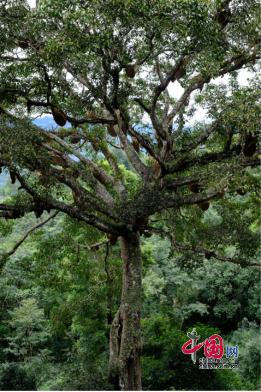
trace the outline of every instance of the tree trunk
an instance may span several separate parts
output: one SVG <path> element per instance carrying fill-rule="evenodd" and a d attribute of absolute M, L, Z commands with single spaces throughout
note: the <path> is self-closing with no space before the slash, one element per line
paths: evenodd
<path fill-rule="evenodd" d="M 142 263 L 140 247 L 140 236 L 138 232 L 133 232 L 126 236 L 121 238 L 121 254 L 123 262 L 123 276 L 121 300 L 121 304 L 112 324 L 110 334 L 110 380 L 113 384 L 114 390 L 141 390 L 141 370 L 140 365 L 141 343 L 141 330 L 140 323 L 142 299 Z"/>

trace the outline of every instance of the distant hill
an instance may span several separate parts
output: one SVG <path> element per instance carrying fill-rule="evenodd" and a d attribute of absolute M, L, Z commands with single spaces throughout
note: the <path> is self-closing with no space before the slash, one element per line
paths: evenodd
<path fill-rule="evenodd" d="M 48 130 L 52 129 L 57 128 L 57 125 L 53 119 L 54 118 L 50 115 L 45 115 L 47 116 L 40 117 L 34 120 L 33 123 L 34 123 L 38 126 L 44 129 Z M 70 124 L 67 122 L 65 126 L 66 128 L 70 127 Z"/>
<path fill-rule="evenodd" d="M 45 129 L 49 129 L 56 128 L 57 126 L 57 125 L 54 121 L 52 116 L 48 115 L 46 116 L 40 117 L 34 120 L 33 123 L 34 123 L 38 126 Z"/>
<path fill-rule="evenodd" d="M 4 187 L 5 186 L 8 175 L 6 174 L 1 174 L 0 177 L 0 189 Z"/>

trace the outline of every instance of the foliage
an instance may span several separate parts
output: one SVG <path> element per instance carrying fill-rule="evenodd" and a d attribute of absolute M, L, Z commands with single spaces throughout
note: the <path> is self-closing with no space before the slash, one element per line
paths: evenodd
<path fill-rule="evenodd" d="M 0 376 L 0 386 L 1 390 L 9 390 L 13 391 L 18 390 L 36 390 L 36 384 L 34 379 L 29 376 L 23 368 L 15 363 L 9 363 L 9 364 L 2 366 L 1 365 Z"/>
<path fill-rule="evenodd" d="M 13 333 L 8 339 L 9 344 L 7 349 L 5 351 L 11 354 L 15 357 L 17 357 L 17 361 L 25 362 L 32 361 L 30 362 L 45 360 L 48 355 L 48 350 L 42 348 L 50 336 L 47 320 L 45 319 L 43 309 L 38 308 L 36 301 L 32 298 L 22 300 L 18 307 L 9 312 L 10 317 L 9 324 Z"/>
<path fill-rule="evenodd" d="M 29 254 L 19 259 L 15 256 L 9 260 L 1 277 L 2 298 L 8 296 L 8 306 L 0 313 L 5 320 L 1 328 L 3 362 L 10 363 L 15 360 L 14 367 L 23 369 L 30 381 L 36 377 L 37 388 L 47 390 L 91 390 L 112 389 L 107 382 L 108 335 L 107 316 L 108 305 L 106 275 L 104 268 L 104 249 L 88 250 L 87 245 L 101 241 L 100 233 L 59 215 L 53 224 L 34 234 L 25 246 Z M 237 323 L 247 316 L 253 322 L 260 321 L 256 311 L 259 301 L 259 278 L 255 269 L 206 260 L 202 263 L 200 255 L 194 257 L 196 264 L 188 269 L 189 259 L 181 266 L 180 255 L 172 249 L 168 240 L 155 235 L 143 240 L 144 277 L 143 336 L 143 350 L 142 363 L 144 390 L 166 389 L 211 390 L 258 389 L 258 369 L 252 366 L 254 360 L 258 367 L 258 329 L 252 324 L 245 323 L 237 330 Z M 180 348 L 187 339 L 186 335 L 194 326 L 203 339 L 219 331 L 227 343 L 239 346 L 240 372 L 199 370 L 193 365 L 189 357 L 183 355 Z M 120 269 L 119 249 L 115 247 L 110 253 L 109 266 L 113 284 L 111 302 L 113 314 L 117 309 L 120 296 Z M 28 351 L 27 328 L 32 329 L 33 352 Z M 25 359 L 21 354 L 21 347 L 26 348 Z M 205 221 L 211 227 L 214 219 Z M 6 364 L 0 370 L 5 374 Z M 15 298 L 20 298 L 18 307 Z"/>
<path fill-rule="evenodd" d="M 115 364 L 116 383 L 126 389 L 140 389 L 140 320 L 142 316 L 144 348 L 143 356 L 144 384 L 146 389 L 235 389 L 258 387 L 257 368 L 251 367 L 247 358 L 251 349 L 257 360 L 257 351 L 253 349 L 258 318 L 259 215 L 258 131 L 260 122 L 259 89 L 257 78 L 260 42 L 257 36 L 260 19 L 260 6 L 257 0 L 193 0 L 189 1 L 97 0 L 90 2 L 62 0 L 39 0 L 33 9 L 25 0 L 1 1 L 0 60 L 0 172 L 9 173 L 10 183 L 1 193 L 0 212 L 0 307 L 0 352 L 2 385 L 22 389 L 36 382 L 38 389 L 108 389 L 108 356 Z M 239 340 L 244 358 L 239 372 L 200 372 L 179 350 L 188 330 L 196 326 L 202 336 L 218 331 L 233 342 Z M 49 214 L 52 209 L 60 213 L 46 225 L 18 244 L 23 233 Z M 46 129 L 34 120 L 44 115 L 51 116 L 54 126 Z M 247 86 L 239 82 L 242 70 L 250 75 Z M 205 112 L 204 120 L 197 120 L 198 109 Z M 245 317 L 252 327 L 239 327 Z M 16 245 L 19 249 L 15 255 L 7 251 Z M 144 261 L 142 268 L 140 250 Z"/>

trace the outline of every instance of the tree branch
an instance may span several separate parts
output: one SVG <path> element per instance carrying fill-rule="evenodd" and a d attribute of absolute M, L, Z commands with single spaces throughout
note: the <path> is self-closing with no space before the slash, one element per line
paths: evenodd
<path fill-rule="evenodd" d="M 138 155 L 132 146 L 128 141 L 127 137 L 124 133 L 122 129 L 123 127 L 123 121 L 120 110 L 115 110 L 118 122 L 118 132 L 120 140 L 127 155 L 136 172 L 143 178 L 145 178 L 146 174 L 148 173 L 148 169 L 146 165 L 143 164 Z"/>
<path fill-rule="evenodd" d="M 148 227 L 149 230 L 158 234 L 163 234 L 167 236 L 170 240 L 173 247 L 179 251 L 192 252 L 200 254 L 202 254 L 208 259 L 212 257 L 220 261 L 233 263 L 234 264 L 241 265 L 241 267 L 251 267 L 249 266 L 257 267 L 261 267 L 261 264 L 254 261 L 247 263 L 245 260 L 232 258 L 219 255 L 215 252 L 215 251 L 207 249 L 203 247 L 189 246 L 190 245 L 180 243 L 176 241 L 175 237 L 172 233 L 165 231 L 164 230 L 151 227 Z"/>
<path fill-rule="evenodd" d="M 196 75 L 191 81 L 190 85 L 186 89 L 172 110 L 168 115 L 166 121 L 168 125 L 183 106 L 187 103 L 191 93 L 197 89 L 203 89 L 204 84 L 208 83 L 212 77 L 217 77 L 222 76 L 228 73 L 242 68 L 242 66 L 259 58 L 255 51 L 250 55 L 241 54 L 243 55 L 233 57 L 225 62 L 223 64 L 220 68 L 219 72 L 213 75 L 204 76 L 200 74 Z"/>
<path fill-rule="evenodd" d="M 0 270 L 3 266 L 3 264 L 7 259 L 8 258 L 15 253 L 17 249 L 21 246 L 31 233 L 42 227 L 46 224 L 52 219 L 56 217 L 58 215 L 59 211 L 56 211 L 43 221 L 37 224 L 27 231 L 16 243 L 12 248 L 12 249 L 5 253 L 1 255 L 0 256 Z"/>

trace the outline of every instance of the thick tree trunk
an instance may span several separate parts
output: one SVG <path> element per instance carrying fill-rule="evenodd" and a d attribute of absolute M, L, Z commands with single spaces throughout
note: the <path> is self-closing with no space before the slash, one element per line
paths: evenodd
<path fill-rule="evenodd" d="M 139 233 L 135 232 L 121 238 L 121 252 L 123 263 L 123 276 L 121 302 L 120 307 L 112 323 L 110 335 L 110 379 L 115 389 L 119 390 L 141 390 L 141 371 L 140 364 L 141 342 L 141 329 L 140 324 L 142 297 L 142 287 L 141 283 L 142 277 L 142 263 L 140 247 L 140 238 Z"/>

